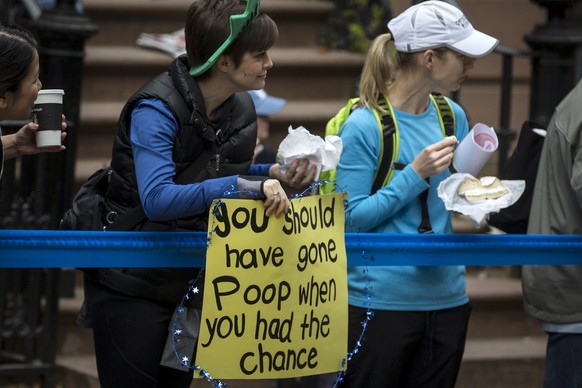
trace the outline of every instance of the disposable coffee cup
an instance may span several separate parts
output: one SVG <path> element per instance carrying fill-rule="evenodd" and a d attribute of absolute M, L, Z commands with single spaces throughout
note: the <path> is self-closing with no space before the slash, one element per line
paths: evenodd
<path fill-rule="evenodd" d="M 454 154 L 453 166 L 457 172 L 470 174 L 476 177 L 498 147 L 498 138 L 493 128 L 481 123 L 477 123 L 459 145 Z"/>
<path fill-rule="evenodd" d="M 32 120 L 39 125 L 36 135 L 36 143 L 37 147 L 52 147 L 61 145 L 62 104 L 63 100 L 64 90 L 60 89 L 44 89 L 39 91 L 36 101 L 32 110 Z"/>

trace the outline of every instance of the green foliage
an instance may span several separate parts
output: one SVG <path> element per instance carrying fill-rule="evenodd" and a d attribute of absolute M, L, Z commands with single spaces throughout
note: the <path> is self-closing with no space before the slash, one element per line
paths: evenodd
<path fill-rule="evenodd" d="M 336 10 L 333 12 L 319 38 L 319 43 L 331 49 L 347 50 L 355 52 L 364 53 L 367 51 L 370 43 L 375 37 L 383 33 L 387 32 L 387 23 L 392 16 L 391 8 L 388 0 L 335 0 L 336 6 Z"/>

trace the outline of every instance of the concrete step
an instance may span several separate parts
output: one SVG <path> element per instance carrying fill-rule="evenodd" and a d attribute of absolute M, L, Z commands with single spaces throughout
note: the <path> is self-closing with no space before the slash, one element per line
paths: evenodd
<path fill-rule="evenodd" d="M 463 360 L 468 363 L 479 361 L 495 361 L 499 359 L 500 355 L 507 360 L 539 360 L 545 358 L 546 340 L 546 336 L 520 336 L 513 338 L 475 339 L 468 340 L 467 343 Z"/>
<path fill-rule="evenodd" d="M 100 386 L 97 373 L 95 357 L 91 354 L 83 354 L 85 355 L 60 356 L 57 358 L 59 386 L 63 388 L 99 388 Z M 278 382 L 270 379 L 264 380 L 221 380 L 231 388 L 278 388 Z M 211 386 L 209 383 L 201 379 L 195 379 L 190 387 L 193 388 L 206 388 Z"/>
<path fill-rule="evenodd" d="M 77 354 L 66 356 L 62 355 L 57 357 L 58 377 L 59 383 L 62 388 L 100 388 L 97 372 L 94 354 Z"/>
<path fill-rule="evenodd" d="M 88 14 L 100 27 L 100 32 L 88 42 L 84 74 L 78 156 L 79 164 L 93 165 L 95 160 L 109 159 L 113 134 L 122 103 L 142 85 L 156 75 L 165 70 L 172 59 L 170 55 L 155 50 L 138 47 L 134 40 L 140 32 L 171 32 L 181 26 L 187 4 L 180 0 L 169 0 L 162 3 L 155 0 L 87 0 L 85 6 Z M 261 6 L 279 22 L 281 40 L 271 52 L 275 66 L 269 73 L 267 89 L 271 94 L 286 98 L 290 103 L 280 114 L 273 118 L 272 133 L 267 145 L 275 149 L 287 133 L 287 127 L 302 125 L 313 133 L 322 135 L 326 121 L 356 92 L 356 84 L 363 62 L 363 56 L 359 54 L 322 50 L 313 44 L 316 31 L 324 25 L 327 16 L 333 9 L 333 3 L 328 1 L 301 0 L 292 2 L 279 0 L 265 0 Z M 460 93 L 460 100 L 467 112 L 471 123 L 482 122 L 495 126 L 499 115 L 501 55 L 493 54 L 477 61 Z M 518 58 L 514 64 L 511 128 L 519 128 L 527 114 L 529 93 L 529 58 Z M 474 21 L 484 29 L 491 28 L 481 16 L 487 2 L 481 0 L 466 5 L 468 14 L 474 15 Z M 497 164 L 494 156 L 484 170 L 487 174 L 497 175 Z M 517 10 L 531 7 L 525 0 L 519 0 L 510 5 Z M 398 13 L 405 5 L 399 1 L 392 5 Z M 512 34 L 504 43 L 514 43 L 516 34 Z M 81 174 L 80 181 L 84 181 L 87 175 Z M 88 170 L 80 165 L 79 171 Z M 512 23 L 512 30 L 519 27 Z M 288 43 L 285 39 L 295 40 Z"/>
<path fill-rule="evenodd" d="M 530 388 L 543 386 L 543 382 L 545 355 L 545 337 L 520 337 L 512 339 L 505 338 L 501 339 L 468 340 L 456 387 L 461 388 Z"/>
<path fill-rule="evenodd" d="M 541 387 L 543 382 L 545 351 L 545 337 L 521 337 L 514 339 L 508 339 L 468 340 L 456 388 L 524 388 Z M 59 381 L 62 388 L 98 388 L 99 386 L 94 355 L 90 354 L 58 356 L 57 360 Z M 280 383 L 274 380 L 223 380 L 232 388 L 278 388 Z M 210 385 L 206 382 L 198 380 L 193 383 L 191 388 L 202 388 Z"/>
<path fill-rule="evenodd" d="M 166 70 L 172 59 L 168 55 L 137 47 L 117 47 L 96 46 L 87 48 L 87 54 L 83 85 L 83 93 L 80 117 L 77 154 L 77 182 L 83 182 L 91 174 L 83 165 L 94 165 L 93 159 L 109 160 L 117 121 L 124 103 L 138 88 L 156 75 Z M 273 58 L 278 64 L 278 70 L 270 72 L 269 85 L 269 93 L 288 99 L 288 103 L 280 113 L 272 117 L 271 136 L 266 145 L 276 148 L 286 135 L 289 125 L 294 127 L 303 126 L 315 134 L 323 136 L 326 123 L 345 103 L 354 93 L 354 82 L 360 70 L 362 61 L 361 56 L 345 52 L 325 52 L 315 49 L 272 49 Z"/>
<path fill-rule="evenodd" d="M 289 126 L 303 126 L 315 134 L 323 136 L 326 122 L 344 105 L 346 100 L 356 94 L 356 82 L 362 63 L 362 56 L 353 53 L 323 51 L 310 48 L 273 49 L 273 57 L 277 65 L 269 73 L 268 89 L 271 94 L 286 98 L 288 102 L 283 111 L 272 118 L 271 136 L 266 145 L 275 148 L 286 135 Z M 172 58 L 165 54 L 136 47 L 114 47 L 97 46 L 88 48 L 84 78 L 80 128 L 78 139 L 78 160 L 89 158 L 109 159 L 111 150 L 111 144 L 115 131 L 115 126 L 125 100 L 144 83 L 167 68 Z M 497 85 L 482 81 L 492 76 L 490 68 L 485 66 L 478 74 L 479 78 L 461 93 L 461 99 L 464 106 L 477 105 L 483 107 L 469 120 L 491 123 L 490 117 L 498 117 L 498 104 L 483 104 L 483 101 L 499 101 L 499 90 Z M 526 99 L 527 89 L 525 85 L 518 84 L 514 91 L 514 98 Z M 495 156 L 483 171 L 496 176 L 497 166 Z"/>
<path fill-rule="evenodd" d="M 545 335 L 535 319 L 524 312 L 522 304 L 522 296 L 521 281 L 518 277 L 507 276 L 511 273 L 511 267 L 489 268 L 480 269 L 469 269 L 467 277 L 467 290 L 472 306 L 472 311 L 469 325 L 468 338 L 473 339 L 485 340 L 489 338 L 501 338 L 540 337 Z M 493 271 L 504 272 L 508 275 L 496 275 Z"/>
<path fill-rule="evenodd" d="M 85 55 L 82 94 L 81 102 L 100 101 L 122 101 L 127 99 L 141 86 L 149 80 L 167 69 L 172 60 L 171 56 L 164 53 L 135 46 L 87 46 Z"/>
<path fill-rule="evenodd" d="M 277 146 L 287 132 L 289 126 L 295 128 L 301 125 L 318 135 L 323 136 L 325 123 L 338 112 L 338 110 L 346 104 L 347 100 L 342 99 L 318 100 L 289 100 L 280 112 L 275 115 L 271 116 L 271 141 L 273 146 Z M 82 103 L 80 117 L 83 136 L 102 136 L 112 140 L 120 113 L 126 101 L 93 101 Z M 85 149 L 81 148 L 85 157 L 101 157 L 103 154 L 93 154 L 89 148 Z M 90 144 L 94 145 L 92 138 Z"/>
<path fill-rule="evenodd" d="M 275 48 L 269 51 L 275 65 L 269 72 L 267 83 L 268 93 L 290 99 L 342 99 L 354 96 L 364 59 L 363 55 L 342 51 L 332 51 L 314 47 Z M 125 100 L 139 87 L 158 74 L 166 70 L 172 59 L 170 55 L 154 50 L 133 46 L 94 45 L 86 48 L 83 88 L 83 101 L 115 100 Z M 481 60 L 471 72 L 460 93 L 461 101 L 474 102 L 468 97 L 482 98 L 479 102 L 490 101 L 493 108 L 498 106 L 493 97 L 500 84 L 499 72 L 501 65 L 501 56 L 494 54 Z M 529 74 L 528 66 L 518 66 L 515 75 L 515 84 L 518 101 L 521 88 L 528 86 Z M 522 58 L 518 64 L 526 64 Z"/>
<path fill-rule="evenodd" d="M 519 278 L 515 277 L 513 269 L 509 267 L 469 267 L 467 278 L 467 290 L 473 306 L 465 352 L 457 386 L 459 388 L 528 388 L 542 386 L 546 337 L 535 321 L 525 314 L 521 306 L 521 288 Z M 99 387 L 93 351 L 92 332 L 88 329 L 77 328 L 74 324 L 74 319 L 82 301 L 82 289 L 77 287 L 74 298 L 61 299 L 60 307 L 61 315 L 59 327 L 59 354 L 57 358 L 59 369 L 59 380 L 62 388 Z M 231 388 L 280 388 L 279 382 L 272 380 L 225 381 Z M 195 381 L 191 388 L 202 388 L 210 385 L 203 381 Z"/>
<path fill-rule="evenodd" d="M 545 337 L 521 337 L 514 339 L 508 339 L 468 340 L 456 388 L 524 388 L 541 387 L 543 382 L 545 351 Z M 81 355 L 61 356 L 57 358 L 59 380 L 62 388 L 99 388 L 94 355 Z M 277 388 L 279 383 L 273 380 L 223 380 L 232 388 Z M 191 388 L 202 388 L 210 385 L 206 382 L 198 380 L 193 383 Z"/>
<path fill-rule="evenodd" d="M 524 312 L 522 305 L 521 280 L 514 276 L 511 267 L 485 267 L 481 268 L 469 267 L 467 277 L 467 290 L 472 306 L 472 312 L 469 325 L 468 340 L 481 341 L 485 345 L 489 339 L 498 340 L 506 339 L 514 341 L 518 339 L 529 338 L 541 338 L 546 336 L 535 319 Z M 83 299 L 83 292 L 81 286 L 76 286 L 73 298 L 61 298 L 59 308 L 59 337 L 58 354 L 67 355 L 93 352 L 92 334 L 90 330 L 78 327 L 75 323 L 76 316 L 81 306 Z"/>
<path fill-rule="evenodd" d="M 190 3 L 182 0 L 165 0 L 161 2 L 157 0 L 84 0 L 85 12 L 92 22 L 99 27 L 99 32 L 88 41 L 88 45 L 104 45 L 129 46 L 134 45 L 138 36 L 142 33 L 170 33 L 184 27 L 186 12 Z M 273 18 L 279 28 L 279 38 L 276 46 L 282 47 L 315 46 L 318 35 L 324 23 L 335 7 L 332 1 L 292 0 L 294 1 L 265 0 L 261 1 L 261 10 Z"/>
<path fill-rule="evenodd" d="M 94 343 L 91 329 L 79 327 L 76 323 L 76 318 L 83 302 L 83 291 L 82 286 L 76 286 L 72 297 L 62 298 L 59 301 L 59 317 L 57 353 L 60 356 L 67 357 L 85 354 L 92 354 L 94 350 Z M 80 274 L 82 272 L 76 271 Z"/>
<path fill-rule="evenodd" d="M 111 156 L 111 152 L 117 121 L 125 101 L 89 101 L 82 104 L 80 112 L 80 130 L 77 145 L 77 154 L 76 177 L 77 181 L 83 181 L 94 171 L 93 167 L 107 164 Z M 276 149 L 280 143 L 288 133 L 288 126 L 295 128 L 302 126 L 319 136 L 324 136 L 325 123 L 345 104 L 346 100 L 289 100 L 281 112 L 271 117 L 271 135 L 266 144 Z"/>
<path fill-rule="evenodd" d="M 94 103 L 124 101 L 139 87 L 160 72 L 165 71 L 172 58 L 168 54 L 136 46 L 135 39 L 142 32 L 172 32 L 181 27 L 188 4 L 180 0 L 85 0 L 85 8 L 88 15 L 100 28 L 100 32 L 88 41 L 82 99 L 83 103 Z M 317 31 L 323 27 L 334 6 L 332 1 L 297 0 L 292 2 L 281 0 L 263 0 L 262 9 L 273 16 L 280 28 L 280 40 L 271 53 L 276 66 L 269 73 L 267 89 L 271 94 L 286 98 L 290 102 L 297 101 L 315 111 L 318 107 L 312 105 L 312 101 L 344 101 L 355 94 L 355 86 L 363 61 L 363 56 L 358 54 L 326 51 L 317 48 L 315 44 Z M 526 49 L 522 36 L 545 18 L 544 11 L 525 0 L 506 2 L 496 1 L 493 7 L 490 0 L 478 0 L 462 5 L 474 24 L 484 31 L 496 34 L 506 46 Z M 468 114 L 470 123 L 483 122 L 496 127 L 500 116 L 500 76 L 502 65 L 501 55 L 493 54 L 477 61 L 460 93 L 460 101 Z M 514 61 L 510 127 L 519 129 L 528 112 L 530 67 L 529 58 L 519 57 Z M 302 125 L 317 134 L 323 133 L 323 126 L 330 115 L 318 114 L 326 119 L 309 120 L 309 110 L 303 109 L 296 113 L 291 107 L 273 121 L 273 137 L 267 144 L 274 148 L 285 135 L 289 125 Z M 81 121 L 79 142 L 91 147 L 82 146 L 79 158 L 101 158 L 109 153 L 109 138 L 92 134 L 92 122 Z M 114 116 L 101 124 L 104 131 L 112 133 L 119 112 L 102 110 L 103 117 Z M 391 4 L 396 14 L 410 5 L 408 1 L 398 0 Z M 495 175 L 497 171 L 496 157 L 492 159 L 483 172 Z M 527 14 L 532 16 L 515 21 L 514 14 Z M 506 19 L 512 21 L 508 23 L 499 22 Z"/>
<path fill-rule="evenodd" d="M 267 83 L 269 93 L 289 99 L 309 100 L 314 99 L 346 99 L 354 94 L 354 83 L 360 73 L 363 60 L 361 55 L 346 52 L 326 51 L 315 48 L 306 47 L 304 48 L 273 48 L 270 53 L 275 66 L 269 72 Z M 82 102 L 99 101 L 120 101 L 125 100 L 150 79 L 165 71 L 172 60 L 171 56 L 160 52 L 132 46 L 87 46 L 83 79 Z"/>

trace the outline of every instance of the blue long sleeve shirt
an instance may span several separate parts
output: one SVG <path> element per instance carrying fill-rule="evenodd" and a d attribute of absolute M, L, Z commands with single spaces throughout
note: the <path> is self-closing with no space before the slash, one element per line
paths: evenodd
<path fill-rule="evenodd" d="M 337 169 L 337 189 L 348 193 L 348 203 L 346 211 L 346 230 L 353 232 L 380 233 L 417 233 L 421 218 L 419 194 L 429 187 L 428 205 L 432 227 L 435 233 L 452 233 L 451 217 L 437 193 L 439 183 L 451 175 L 448 169 L 430 178 L 430 185 L 416 173 L 410 164 L 425 147 L 444 139 L 434 104 L 429 104 L 429 108 L 421 114 L 411 114 L 394 109 L 395 119 L 398 124 L 400 141 L 398 162 L 407 166 L 402 170 L 396 170 L 390 183 L 372 195 L 370 194 L 381 149 L 380 134 L 373 112 L 366 108 L 360 108 L 351 113 L 340 132 L 344 147 Z M 462 305 L 468 301 L 465 290 L 464 266 L 404 267 L 383 267 L 373 266 L 367 271 L 360 267 L 348 268 L 349 299 L 350 304 L 384 310 L 401 310 L 422 311 L 442 309 Z M 455 115 L 455 133 L 460 142 L 466 136 L 468 129 L 466 115 L 458 105 L 451 101 Z M 390 260 L 388 251 L 381 260 Z"/>
<path fill-rule="evenodd" d="M 176 166 L 172 158 L 172 151 L 175 138 L 179 129 L 179 125 L 167 105 L 159 99 L 144 99 L 139 102 L 132 112 L 130 135 L 134 159 L 139 194 L 146 214 L 151 220 L 162 221 L 197 215 L 207 212 L 213 200 L 226 197 L 237 198 L 238 185 L 237 180 L 238 176 L 232 176 L 210 179 L 197 183 L 182 185 L 174 183 L 173 179 L 176 172 Z M 270 164 L 251 165 L 248 175 L 268 176 Z"/>

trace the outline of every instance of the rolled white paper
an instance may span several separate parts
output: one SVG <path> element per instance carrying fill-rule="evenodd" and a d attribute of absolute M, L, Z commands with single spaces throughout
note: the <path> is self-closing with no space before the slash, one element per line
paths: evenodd
<path fill-rule="evenodd" d="M 477 123 L 459 145 L 454 153 L 453 166 L 457 172 L 470 174 L 476 177 L 498 147 L 498 138 L 493 128 L 481 123 Z"/>

